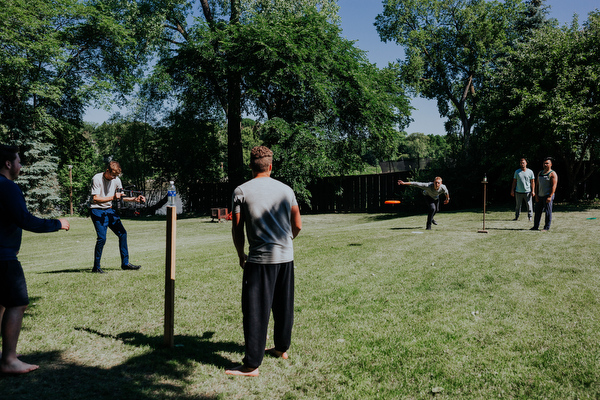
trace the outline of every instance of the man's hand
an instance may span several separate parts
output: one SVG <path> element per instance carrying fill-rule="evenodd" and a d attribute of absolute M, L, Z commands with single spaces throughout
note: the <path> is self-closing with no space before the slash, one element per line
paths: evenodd
<path fill-rule="evenodd" d="M 119 200 L 122 196 L 123 198 L 123 193 L 119 191 L 116 191 L 114 195 L 114 199 L 117 200 Z"/>
<path fill-rule="evenodd" d="M 450 200 L 449 198 L 446 198 L 443 203 L 446 204 L 448 204 Z"/>
<path fill-rule="evenodd" d="M 135 200 L 136 202 L 141 203 L 145 203 L 146 200 L 144 196 L 142 195 L 140 195 L 135 198 Z"/>
<path fill-rule="evenodd" d="M 242 269 L 244 269 L 247 258 L 247 254 L 243 254 L 243 256 L 240 256 L 239 259 L 239 264 Z"/>
<path fill-rule="evenodd" d="M 67 219 L 59 219 L 59 220 L 61 224 L 61 230 L 64 230 L 68 231 L 70 229 L 70 225 Z"/>
<path fill-rule="evenodd" d="M 400 185 L 409 185 L 409 183 L 407 182 L 401 181 L 403 180 L 398 180 L 397 184 Z"/>

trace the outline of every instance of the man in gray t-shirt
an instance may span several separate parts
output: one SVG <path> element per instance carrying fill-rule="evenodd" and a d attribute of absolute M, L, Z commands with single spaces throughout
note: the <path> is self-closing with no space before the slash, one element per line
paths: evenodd
<path fill-rule="evenodd" d="M 520 168 L 516 170 L 513 176 L 513 179 L 511 191 L 511 196 L 515 197 L 516 202 L 515 215 L 514 221 L 518 220 L 520 214 L 522 202 L 525 201 L 527 205 L 528 218 L 530 222 L 533 215 L 533 210 L 532 199 L 535 195 L 535 176 L 532 170 L 527 167 L 527 160 L 524 158 L 520 158 Z"/>
<path fill-rule="evenodd" d="M 406 185 L 418 187 L 424 189 L 423 192 L 428 208 L 428 216 L 426 226 L 426 230 L 431 230 L 431 225 L 437 225 L 437 223 L 434 219 L 435 214 L 439 211 L 439 196 L 443 194 L 445 197 L 444 204 L 448 204 L 450 200 L 448 188 L 442 183 L 442 177 L 436 177 L 433 182 L 423 183 L 425 182 L 405 182 L 401 180 L 398 180 L 398 185 Z"/>
<path fill-rule="evenodd" d="M 242 376 L 258 376 L 258 368 L 262 362 L 265 352 L 275 357 L 288 358 L 287 351 L 291 343 L 293 318 L 294 278 L 293 247 L 292 240 L 297 236 L 302 227 L 299 207 L 292 189 L 288 186 L 270 177 L 272 169 L 272 151 L 263 145 L 252 149 L 250 166 L 253 174 L 253 179 L 237 187 L 233 193 L 232 206 L 232 233 L 234 245 L 237 251 L 240 266 L 243 270 L 242 305 L 245 346 L 245 354 L 243 365 L 226 370 L 226 374 Z M 265 350 L 270 311 L 273 311 L 274 327 L 274 347 Z M 245 239 L 247 235 L 250 250 L 245 254 Z"/>

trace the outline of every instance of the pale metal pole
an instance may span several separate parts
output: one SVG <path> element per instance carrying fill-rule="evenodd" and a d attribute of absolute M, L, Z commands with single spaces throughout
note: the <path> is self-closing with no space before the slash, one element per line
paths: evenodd
<path fill-rule="evenodd" d="M 481 183 L 483 184 L 483 229 L 479 230 L 478 229 L 478 233 L 488 233 L 488 232 L 485 227 L 486 206 L 486 189 L 488 181 L 487 180 L 487 176 L 485 175 Z"/>

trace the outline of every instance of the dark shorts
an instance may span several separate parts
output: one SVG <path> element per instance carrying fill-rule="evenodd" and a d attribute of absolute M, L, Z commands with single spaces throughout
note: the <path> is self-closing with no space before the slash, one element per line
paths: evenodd
<path fill-rule="evenodd" d="M 17 260 L 0 260 L 0 304 L 6 308 L 25 306 L 29 304 L 29 300 L 28 296 L 27 287 L 23 270 L 19 261 Z"/>

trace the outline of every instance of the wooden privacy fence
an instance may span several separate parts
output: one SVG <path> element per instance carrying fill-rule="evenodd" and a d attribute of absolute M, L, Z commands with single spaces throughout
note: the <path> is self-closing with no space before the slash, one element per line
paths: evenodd
<path fill-rule="evenodd" d="M 302 212 L 326 213 L 341 212 L 388 212 L 396 210 L 393 205 L 385 204 L 385 200 L 402 200 L 399 196 L 400 191 L 397 184 L 398 179 L 406 180 L 410 172 L 396 172 L 379 174 L 323 178 L 308 187 L 312 195 L 310 206 L 304 205 Z"/>
<path fill-rule="evenodd" d="M 189 210 L 209 214 L 210 216 L 212 208 L 227 208 L 230 212 L 231 204 L 232 189 L 230 184 L 226 182 L 220 182 L 216 183 L 200 183 L 195 193 L 191 193 L 189 200 L 186 204 Z"/>
<path fill-rule="evenodd" d="M 406 180 L 411 172 L 395 172 L 378 174 L 323 178 L 308 186 L 312 196 L 309 204 L 301 204 L 302 213 L 366 212 L 394 212 L 397 208 L 393 205 L 385 204 L 385 200 L 401 200 L 397 194 L 401 192 L 397 184 L 398 179 Z M 227 183 L 206 183 L 200 185 L 195 195 L 190 199 L 189 208 L 194 211 L 210 214 L 211 208 L 231 208 L 231 189 Z"/>

